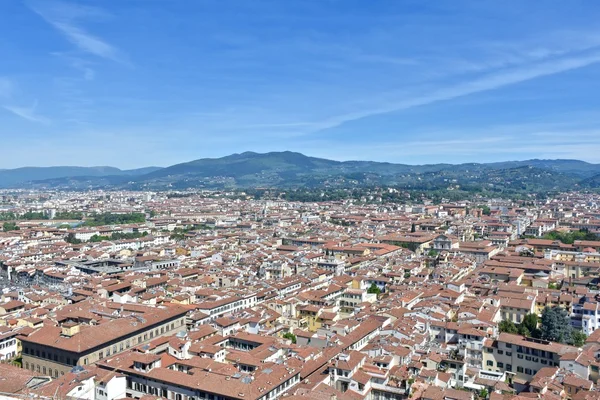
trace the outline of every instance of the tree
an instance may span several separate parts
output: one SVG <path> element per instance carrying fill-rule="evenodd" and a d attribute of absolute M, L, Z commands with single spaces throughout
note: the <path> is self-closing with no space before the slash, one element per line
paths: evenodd
<path fill-rule="evenodd" d="M 283 334 L 283 338 L 287 339 L 292 341 L 293 344 L 296 344 L 297 340 L 296 335 L 290 332 L 286 332 L 288 333 Z"/>
<path fill-rule="evenodd" d="M 508 333 L 515 334 L 519 333 L 517 327 L 512 321 L 508 320 L 503 320 L 499 323 L 498 327 L 500 331 L 500 332 L 504 332 Z"/>
<path fill-rule="evenodd" d="M 488 393 L 487 389 L 483 388 L 484 389 L 481 389 L 479 393 L 479 397 L 483 399 L 486 399 L 488 395 Z"/>
<path fill-rule="evenodd" d="M 409 378 L 406 382 L 406 392 L 410 394 L 412 385 L 414 384 L 415 380 L 414 378 Z"/>
<path fill-rule="evenodd" d="M 538 330 L 537 328 L 539 319 L 537 315 L 533 313 L 529 313 L 524 317 L 522 322 L 521 322 L 520 326 L 527 330 L 528 332 L 533 334 L 534 332 Z"/>
<path fill-rule="evenodd" d="M 531 336 L 531 333 L 528 328 L 522 325 L 523 324 L 518 324 L 517 326 L 516 324 L 518 334 L 519 334 L 523 336 L 527 336 L 527 337 Z"/>
<path fill-rule="evenodd" d="M 586 230 L 578 230 L 580 231 L 566 232 L 552 231 L 543 236 L 544 239 L 557 240 L 563 243 L 568 244 L 573 244 L 575 240 L 597 240 L 597 236 L 593 233 Z"/>
<path fill-rule="evenodd" d="M 571 340 L 571 333 L 570 319 L 565 309 L 556 306 L 551 308 L 546 306 L 543 311 L 541 321 L 541 338 L 545 340 L 555 341 L 562 343 L 566 343 Z"/>
<path fill-rule="evenodd" d="M 368 287 L 367 293 L 371 294 L 375 294 L 379 295 L 381 292 L 380 288 L 374 283 L 373 282 L 369 288 Z"/>
<path fill-rule="evenodd" d="M 87 219 L 84 224 L 86 226 L 91 226 L 114 225 L 136 223 L 145 223 L 145 213 L 114 214 L 111 213 L 95 214 L 91 219 Z"/>
<path fill-rule="evenodd" d="M 3 231 L 7 232 L 10 231 L 18 230 L 20 229 L 15 222 L 5 222 L 3 225 Z"/>
<path fill-rule="evenodd" d="M 585 343 L 587 337 L 584 332 L 578 330 L 574 330 L 572 331 L 571 340 L 571 344 L 578 347 L 582 347 Z"/>
<path fill-rule="evenodd" d="M 558 283 L 552 282 L 551 281 L 548 285 L 548 289 L 559 289 L 559 287 Z"/>
<path fill-rule="evenodd" d="M 81 242 L 81 240 L 74 237 L 76 236 L 72 233 L 69 233 L 65 239 L 66 242 L 73 244 L 80 244 Z"/>

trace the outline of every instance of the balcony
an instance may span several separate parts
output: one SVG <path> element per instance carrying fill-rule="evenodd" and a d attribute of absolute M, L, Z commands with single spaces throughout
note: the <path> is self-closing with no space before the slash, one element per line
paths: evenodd
<path fill-rule="evenodd" d="M 406 394 L 406 390 L 402 388 L 393 387 L 391 386 L 374 383 L 371 383 L 371 389 L 376 390 L 384 392 L 393 393 L 401 395 L 405 395 Z"/>
<path fill-rule="evenodd" d="M 483 346 L 481 343 L 475 342 L 470 342 L 463 341 L 459 342 L 458 347 L 461 349 L 465 349 L 473 351 L 477 351 L 481 352 L 483 350 Z"/>

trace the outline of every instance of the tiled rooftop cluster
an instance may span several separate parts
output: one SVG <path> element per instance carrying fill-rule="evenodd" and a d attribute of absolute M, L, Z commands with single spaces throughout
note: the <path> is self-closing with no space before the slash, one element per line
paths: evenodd
<path fill-rule="evenodd" d="M 488 398 L 494 400 L 547 399 L 600 399 L 597 383 L 600 373 L 600 240 L 575 240 L 572 244 L 542 237 L 550 231 L 600 233 L 600 196 L 569 192 L 544 201 L 517 201 L 485 199 L 434 204 L 423 198 L 409 205 L 345 202 L 302 203 L 234 198 L 226 193 L 58 192 L 0 192 L 0 215 L 17 215 L 0 235 L 0 395 L 17 398 L 25 396 L 109 400 L 127 398 L 186 400 L 213 399 L 417 399 L 432 400 Z M 532 313 L 541 317 L 548 306 L 563 309 L 573 330 L 586 334 L 585 344 L 565 343 L 507 331 L 501 326 L 522 324 Z M 90 223 L 97 215 L 126 215 L 142 213 L 144 222 L 102 225 Z M 27 212 L 44 214 L 44 219 L 18 219 Z"/>

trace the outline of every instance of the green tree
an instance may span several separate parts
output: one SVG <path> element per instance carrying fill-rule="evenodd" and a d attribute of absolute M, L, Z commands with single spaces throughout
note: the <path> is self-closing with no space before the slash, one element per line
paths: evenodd
<path fill-rule="evenodd" d="M 116 214 L 109 213 L 105 213 L 101 214 L 96 214 L 91 218 L 86 220 L 84 224 L 86 226 L 118 225 L 120 224 L 143 223 L 145 222 L 145 214 L 143 213 Z"/>
<path fill-rule="evenodd" d="M 545 340 L 554 341 L 564 343 L 566 343 L 571 340 L 571 332 L 570 319 L 565 309 L 556 306 L 551 308 L 546 306 L 543 311 L 541 321 L 541 338 Z"/>
<path fill-rule="evenodd" d="M 74 219 L 81 220 L 83 217 L 83 213 L 74 211 L 60 211 L 55 214 L 54 220 L 55 219 L 60 219 L 58 220 L 65 219 Z"/>
<path fill-rule="evenodd" d="M 525 329 L 526 329 L 531 333 L 532 333 L 537 330 L 538 325 L 538 321 L 539 319 L 537 315 L 533 313 L 528 313 L 523 319 L 523 320 L 520 325 Z"/>
<path fill-rule="evenodd" d="M 72 233 L 69 233 L 65 239 L 66 242 L 73 244 L 80 244 L 81 242 L 81 240 L 74 237 L 76 236 Z"/>
<path fill-rule="evenodd" d="M 595 234 L 590 232 L 586 230 L 578 230 L 580 231 L 564 232 L 554 231 L 547 233 L 544 237 L 545 239 L 556 240 L 560 241 L 566 244 L 573 244 L 577 240 L 598 240 L 598 238 Z"/>
<path fill-rule="evenodd" d="M 3 225 L 3 231 L 7 232 L 10 231 L 18 230 L 20 229 L 15 222 L 4 222 Z"/>
<path fill-rule="evenodd" d="M 531 333 L 529 329 L 525 326 L 521 324 L 517 324 L 519 325 L 516 325 L 518 334 L 522 335 L 523 336 L 531 336 Z"/>
<path fill-rule="evenodd" d="M 559 287 L 558 283 L 552 282 L 551 281 L 548 285 L 548 289 L 559 289 Z"/>
<path fill-rule="evenodd" d="M 518 329 L 517 327 L 512 321 L 508 320 L 503 320 L 499 323 L 498 327 L 500 331 L 500 332 L 504 332 L 513 334 L 517 334 L 518 333 Z"/>
<path fill-rule="evenodd" d="M 369 288 L 368 287 L 367 293 L 371 294 L 375 294 L 379 295 L 381 292 L 380 288 L 374 283 L 373 282 Z"/>
<path fill-rule="evenodd" d="M 488 393 L 487 389 L 483 388 L 484 389 L 481 389 L 479 393 L 479 397 L 482 399 L 487 399 L 488 395 Z"/>
<path fill-rule="evenodd" d="M 283 338 L 287 339 L 292 341 L 293 344 L 296 344 L 297 340 L 297 336 L 290 332 L 286 332 L 288 333 L 283 334 Z"/>
<path fill-rule="evenodd" d="M 572 332 L 571 339 L 571 344 L 578 347 L 582 347 L 585 343 L 587 337 L 584 332 L 577 330 L 574 329 Z"/>
<path fill-rule="evenodd" d="M 43 212 L 37 212 L 29 211 L 27 212 L 21 216 L 21 219 L 28 220 L 34 220 L 49 219 L 49 217 Z"/>

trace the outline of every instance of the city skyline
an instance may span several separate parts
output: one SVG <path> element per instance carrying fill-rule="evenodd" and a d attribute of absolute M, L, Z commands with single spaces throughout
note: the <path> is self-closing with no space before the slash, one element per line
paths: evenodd
<path fill-rule="evenodd" d="M 165 166 L 206 157 L 218 157 L 246 151 L 292 151 L 335 160 L 368 160 L 410 164 L 482 162 L 535 159 L 575 159 L 600 163 L 600 140 L 597 91 L 600 56 L 600 33 L 595 25 L 600 9 L 585 3 L 547 4 L 459 2 L 380 2 L 366 6 L 361 1 L 299 2 L 252 2 L 234 1 L 181 3 L 171 2 L 80 2 L 28 1 L 0 3 L 0 14 L 12 17 L 1 25 L 0 53 L 4 61 L 0 67 L 0 135 L 6 149 L 0 168 L 61 165 L 108 165 L 126 169 L 152 165 Z"/>

